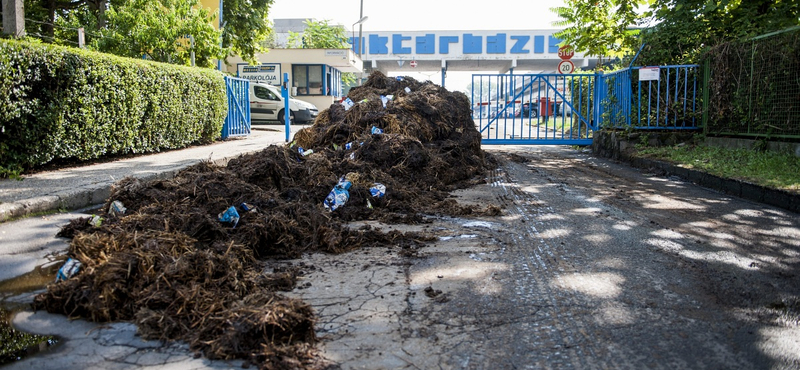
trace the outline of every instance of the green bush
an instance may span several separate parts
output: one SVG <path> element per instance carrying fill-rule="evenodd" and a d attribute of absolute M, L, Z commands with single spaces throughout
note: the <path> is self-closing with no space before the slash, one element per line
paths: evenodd
<path fill-rule="evenodd" d="M 127 58 L 53 45 L 0 39 L 0 176 L 17 173 L 57 160 L 88 160 L 106 156 L 155 152 L 165 149 L 182 148 L 194 143 L 207 143 L 219 138 L 227 111 L 226 91 L 223 76 L 214 70 L 185 67 Z"/>

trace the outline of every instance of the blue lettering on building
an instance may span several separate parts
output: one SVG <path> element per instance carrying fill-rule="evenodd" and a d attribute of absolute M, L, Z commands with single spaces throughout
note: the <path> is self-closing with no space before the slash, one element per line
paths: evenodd
<path fill-rule="evenodd" d="M 424 36 L 416 36 L 416 54 L 435 54 L 435 34 L 427 34 Z"/>
<path fill-rule="evenodd" d="M 559 46 L 558 45 L 562 40 L 555 37 L 551 35 L 548 38 L 549 47 L 548 52 L 551 53 L 557 53 L 558 51 Z"/>
<path fill-rule="evenodd" d="M 487 43 L 486 52 L 490 54 L 506 54 L 506 33 L 499 33 L 495 36 L 487 36 Z"/>
<path fill-rule="evenodd" d="M 387 45 L 388 41 L 388 37 L 383 37 L 373 34 L 369 34 L 369 50 L 370 54 L 388 54 L 388 49 Z"/>
<path fill-rule="evenodd" d="M 539 54 L 544 53 L 544 46 L 545 40 L 544 36 L 538 35 L 534 37 L 534 53 L 535 53 Z"/>
<path fill-rule="evenodd" d="M 531 36 L 523 35 L 521 36 L 511 36 L 510 39 L 517 41 L 513 45 L 510 51 L 513 54 L 525 54 L 530 53 L 530 50 L 525 48 Z"/>
<path fill-rule="evenodd" d="M 350 36 L 349 41 L 352 46 L 352 50 L 356 53 L 358 53 L 358 46 L 361 45 L 362 51 L 361 49 L 361 54 L 365 54 L 366 52 L 366 45 L 362 43 L 364 39 L 363 37 L 361 38 L 355 38 L 351 37 Z"/>
<path fill-rule="evenodd" d="M 482 44 L 483 36 L 475 36 L 472 34 L 463 34 L 463 54 L 482 54 Z"/>
<path fill-rule="evenodd" d="M 562 40 L 552 35 L 540 35 L 512 34 L 503 32 L 492 35 L 483 35 L 471 33 L 464 33 L 460 35 L 438 35 L 434 33 L 427 33 L 423 35 L 406 35 L 402 33 L 391 33 L 391 45 L 389 45 L 389 35 L 370 34 L 365 38 L 349 38 L 354 52 L 360 47 L 363 55 L 367 53 L 374 55 L 386 55 L 390 54 L 403 55 L 415 54 L 426 55 L 440 54 L 444 55 L 451 54 L 452 47 L 458 47 L 459 41 L 462 54 L 540 54 L 549 53 L 554 54 L 558 52 L 559 44 Z"/>
<path fill-rule="evenodd" d="M 439 53 L 442 54 L 449 54 L 449 45 L 452 43 L 457 43 L 459 39 L 458 36 L 440 36 L 439 39 L 440 46 L 439 49 Z"/>
<path fill-rule="evenodd" d="M 392 34 L 392 54 L 411 54 L 411 47 L 403 47 L 403 41 L 412 39 L 410 36 L 404 36 L 401 34 Z"/>

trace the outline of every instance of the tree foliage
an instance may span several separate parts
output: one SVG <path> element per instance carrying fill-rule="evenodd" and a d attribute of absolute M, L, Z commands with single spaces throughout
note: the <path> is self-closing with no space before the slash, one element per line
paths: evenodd
<path fill-rule="evenodd" d="M 343 27 L 336 25 L 330 25 L 328 20 L 324 20 L 318 21 L 309 19 L 305 21 L 306 27 L 303 32 L 299 33 L 289 31 L 288 47 L 297 48 L 312 48 L 335 49 L 345 49 L 351 47 L 347 40 L 347 34 Z"/>
<path fill-rule="evenodd" d="M 344 49 L 351 48 L 347 40 L 347 35 L 345 29 L 341 26 L 329 24 L 329 20 L 316 21 L 308 18 L 305 22 L 306 26 L 303 32 L 298 33 L 290 31 L 286 47 L 296 48 Z M 356 76 L 352 73 L 342 73 L 342 80 L 345 85 L 353 85 L 356 81 Z"/>
<path fill-rule="evenodd" d="M 564 29 L 554 35 L 563 40 L 562 44 L 568 44 L 573 46 L 577 52 L 581 52 L 591 56 L 619 58 L 631 53 L 638 43 L 637 37 L 639 30 L 633 27 L 638 25 L 640 17 L 636 10 L 638 6 L 644 4 L 647 0 L 565 0 L 565 6 L 550 9 L 562 19 L 553 24 Z"/>
<path fill-rule="evenodd" d="M 730 40 L 745 38 L 783 29 L 800 24 L 800 2 L 793 0 L 656 0 L 653 5 L 653 21 L 656 25 L 642 32 L 642 40 L 646 45 L 637 64 L 666 64 L 697 63 L 700 54 L 706 47 Z"/>
<path fill-rule="evenodd" d="M 94 45 L 98 50 L 118 55 L 137 58 L 144 56 L 156 61 L 186 65 L 190 64 L 190 53 L 195 52 L 196 66 L 211 67 L 214 59 L 221 58 L 224 54 L 218 43 L 221 34 L 211 24 L 212 17 L 206 9 L 198 8 L 198 0 L 131 0 L 117 8 L 113 7 L 107 11 L 108 28 L 102 31 L 103 37 L 97 39 Z M 190 35 L 194 38 L 194 44 L 189 40 Z"/>
<path fill-rule="evenodd" d="M 265 51 L 261 44 L 268 40 L 272 34 L 272 29 L 268 17 L 269 8 L 275 0 L 225 0 L 223 4 L 223 46 L 230 49 L 231 54 L 240 56 L 244 60 L 252 63 L 256 62 L 255 54 Z"/>
<path fill-rule="evenodd" d="M 157 42 L 158 48 L 175 42 L 174 33 L 194 32 L 198 58 L 213 54 L 215 59 L 220 45 L 219 33 L 216 39 L 209 38 L 208 27 L 198 25 L 199 14 L 187 11 L 184 3 L 191 2 L 195 8 L 200 8 L 197 1 L 177 0 L 158 2 L 134 0 L 25 0 L 26 32 L 30 35 L 51 43 L 74 46 L 77 42 L 77 28 L 84 28 L 86 45 L 97 45 L 104 51 L 130 56 L 136 48 L 141 48 L 144 39 L 152 40 L 162 36 L 166 38 Z M 238 55 L 249 61 L 255 61 L 255 54 L 264 51 L 262 45 L 273 33 L 267 17 L 269 9 L 274 0 L 225 0 L 223 4 L 223 21 L 222 44 L 228 53 Z M 153 51 L 155 60 L 172 60 L 182 64 L 187 58 L 180 55 L 187 54 L 185 46 L 177 55 L 168 55 L 161 51 Z M 119 43 L 128 39 L 134 40 L 136 45 L 127 48 Z M 206 9 L 204 18 L 210 26 L 214 22 Z M 169 27 L 180 26 L 173 32 L 168 32 Z M 141 13 L 155 10 L 154 15 Z M 188 20 L 178 20 L 184 16 L 189 16 Z M 111 33 L 112 39 L 103 39 Z M 171 10 L 173 14 L 167 14 L 164 10 Z M 124 30 L 129 30 L 131 34 L 123 34 Z M 158 58 L 158 54 L 164 54 L 164 58 Z M 162 19 L 164 24 L 156 24 Z M 136 14 L 123 14 L 127 12 Z"/>

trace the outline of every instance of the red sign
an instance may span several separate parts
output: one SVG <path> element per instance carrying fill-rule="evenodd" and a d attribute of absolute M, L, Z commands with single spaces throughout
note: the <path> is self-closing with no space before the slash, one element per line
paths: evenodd
<path fill-rule="evenodd" d="M 574 72 L 575 68 L 574 63 L 568 60 L 563 60 L 559 63 L 558 68 L 558 72 L 562 74 L 569 74 Z"/>
<path fill-rule="evenodd" d="M 572 46 L 570 45 L 566 45 L 558 48 L 558 56 L 563 60 L 567 60 L 571 59 L 574 55 L 574 50 Z"/>
<path fill-rule="evenodd" d="M 415 68 L 416 66 L 417 68 L 417 62 L 415 60 L 411 60 L 413 61 L 410 61 L 410 66 Z"/>

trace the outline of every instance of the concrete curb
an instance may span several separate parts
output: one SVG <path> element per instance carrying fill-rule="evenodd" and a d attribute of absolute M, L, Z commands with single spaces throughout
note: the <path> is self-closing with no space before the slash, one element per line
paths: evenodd
<path fill-rule="evenodd" d="M 108 182 L 88 185 L 51 195 L 25 199 L 9 203 L 0 203 L 0 222 L 5 222 L 14 219 L 28 216 L 38 213 L 44 213 L 61 210 L 70 211 L 100 205 L 106 202 L 110 195 L 112 187 L 117 181 L 108 181 Z M 161 172 L 138 176 L 132 175 L 144 181 L 173 178 L 178 172 L 202 161 L 192 163 L 188 163 L 177 168 Z M 225 165 L 233 157 L 227 157 L 220 159 L 210 161 L 217 165 Z"/>
<path fill-rule="evenodd" d="M 145 181 L 173 178 L 179 171 L 204 161 L 223 166 L 230 160 L 239 156 L 257 152 L 273 144 L 285 145 L 285 135 L 283 131 L 267 127 L 252 130 L 248 137 L 230 139 L 206 146 L 201 146 L 125 159 L 113 162 L 90 165 L 33 175 L 20 182 L 16 180 L 0 180 L 0 222 L 5 222 L 39 213 L 47 213 L 61 210 L 70 211 L 104 204 L 110 195 L 112 185 L 124 177 L 132 176 Z M 291 128 L 292 134 L 306 126 L 298 125 Z"/>
<path fill-rule="evenodd" d="M 654 171 L 670 176 L 675 176 L 703 187 L 741 198 L 781 208 L 796 213 L 800 213 L 800 194 L 791 193 L 783 190 L 769 188 L 740 180 L 721 177 L 697 170 L 685 168 L 671 163 L 646 158 L 636 157 L 634 149 L 636 142 L 627 135 L 612 131 L 596 133 L 595 139 L 591 147 L 594 155 L 619 161 L 636 168 Z M 691 140 L 691 133 L 679 135 L 672 133 L 666 133 L 663 138 L 653 135 L 648 145 L 673 145 L 683 140 Z"/>
<path fill-rule="evenodd" d="M 791 193 L 781 190 L 769 188 L 735 179 L 724 178 L 697 170 L 684 168 L 670 163 L 643 158 L 635 157 L 627 161 L 631 166 L 642 169 L 655 169 L 667 175 L 677 176 L 692 183 L 730 195 L 757 202 L 785 209 L 800 214 L 800 195 Z"/>

